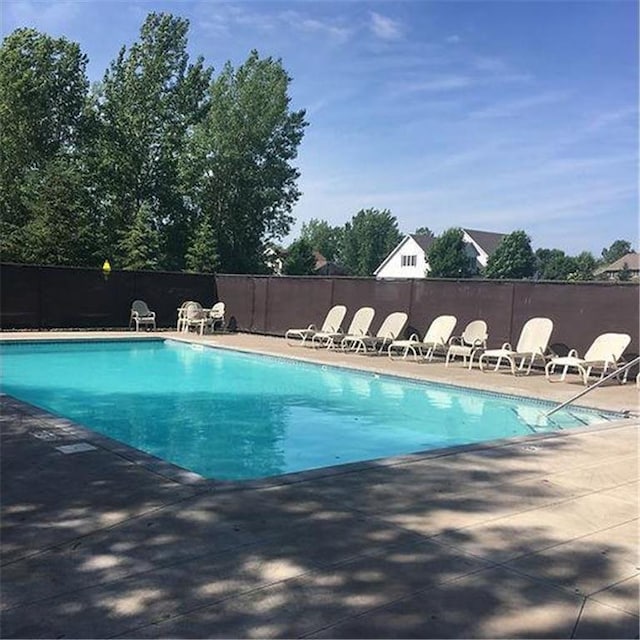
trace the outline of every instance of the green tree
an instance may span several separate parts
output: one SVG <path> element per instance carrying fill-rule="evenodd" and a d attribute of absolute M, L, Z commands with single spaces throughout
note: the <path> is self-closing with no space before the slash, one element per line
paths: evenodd
<path fill-rule="evenodd" d="M 567 277 L 568 280 L 575 281 L 588 281 L 594 279 L 594 272 L 597 266 L 598 262 L 591 253 L 586 251 L 570 259 L 572 263 L 571 270 Z"/>
<path fill-rule="evenodd" d="M 384 259 L 401 240 L 402 236 L 398 228 L 396 219 L 388 209 L 382 210 L 370 208 L 361 210 L 353 217 L 351 221 L 345 224 L 339 254 L 339 260 L 346 270 L 353 275 L 362 276 L 371 276 Z"/>
<path fill-rule="evenodd" d="M 132 226 L 123 232 L 117 247 L 119 257 L 116 264 L 120 264 L 123 269 L 134 270 L 152 270 L 158 268 L 158 258 L 160 251 L 160 234 L 156 228 L 153 213 L 150 206 L 146 203 L 142 203 L 134 218 Z"/>
<path fill-rule="evenodd" d="M 608 248 L 603 248 L 601 255 L 603 264 L 608 265 L 623 257 L 632 251 L 632 245 L 629 241 L 618 239 L 611 244 Z"/>
<path fill-rule="evenodd" d="M 28 223 L 44 229 L 51 226 L 46 222 L 38 224 L 34 217 L 43 213 L 43 195 L 33 190 L 50 188 L 53 173 L 60 174 L 60 167 L 54 168 L 50 177 L 39 176 L 39 172 L 47 172 L 48 164 L 61 157 L 76 154 L 80 142 L 88 88 L 86 73 L 87 57 L 82 54 L 78 45 L 63 38 L 56 39 L 31 29 L 18 29 L 5 38 L 0 49 L 0 250 L 5 260 L 26 261 L 42 254 L 43 249 L 32 246 L 32 237 L 24 231 Z M 74 189 L 66 195 L 59 190 L 54 198 L 57 211 L 65 208 L 64 202 L 67 197 L 70 209 L 75 210 L 78 203 L 78 194 Z M 69 188 L 78 184 L 68 173 L 78 167 L 78 163 L 68 163 L 64 168 Z M 37 211 L 30 209 L 37 203 Z"/>
<path fill-rule="evenodd" d="M 434 240 L 428 251 L 429 277 L 454 278 L 467 278 L 473 275 L 475 271 L 475 266 L 472 262 L 467 252 L 462 229 L 458 228 L 450 228 Z"/>
<path fill-rule="evenodd" d="M 197 227 L 195 235 L 189 247 L 186 257 L 186 266 L 188 270 L 203 273 L 214 273 L 217 269 L 219 261 L 216 242 L 216 236 L 210 222 L 207 218 L 203 218 Z"/>
<path fill-rule="evenodd" d="M 523 231 L 515 231 L 505 237 L 492 255 L 488 259 L 485 276 L 492 279 L 518 279 L 529 278 L 533 276 L 536 268 L 536 261 L 531 246 L 530 237 Z"/>
<path fill-rule="evenodd" d="M 206 91 L 212 74 L 200 58 L 190 65 L 187 50 L 188 21 L 168 14 L 150 13 L 142 26 L 139 40 L 128 49 L 124 46 L 107 71 L 101 84 L 97 87 L 93 97 L 95 115 L 93 151 L 90 158 L 109 245 L 119 250 L 125 246 L 116 241 L 131 224 L 142 207 L 152 218 L 159 236 L 160 246 L 156 260 L 159 266 L 175 269 L 183 267 L 189 239 L 193 236 L 191 212 L 186 208 L 178 160 L 184 156 L 187 134 L 204 116 L 208 108 Z M 125 255 L 115 255 L 116 260 L 130 261 Z"/>
<path fill-rule="evenodd" d="M 89 266 L 97 264 L 105 257 L 101 255 L 101 242 L 99 226 L 92 213 L 92 201 L 89 190 L 85 185 L 85 176 L 74 158 L 61 156 L 49 162 L 43 169 L 32 173 L 27 177 L 24 190 L 26 206 L 30 213 L 29 219 L 25 226 L 25 236 L 28 240 L 23 247 L 22 258 L 27 263 L 80 266 Z"/>
<path fill-rule="evenodd" d="M 320 252 L 328 261 L 334 261 L 338 255 L 343 231 L 343 227 L 332 227 L 325 220 L 311 219 L 302 225 L 301 233 L 301 237 L 309 242 L 313 249 Z"/>
<path fill-rule="evenodd" d="M 432 237 L 435 237 L 435 235 L 429 227 L 423 226 L 425 227 L 419 227 L 415 230 L 414 234 L 417 235 L 424 235 Z"/>
<path fill-rule="evenodd" d="M 624 262 L 622 269 L 618 273 L 617 277 L 618 281 L 624 282 L 631 281 L 632 273 L 629 267 L 627 262 Z"/>
<path fill-rule="evenodd" d="M 535 273 L 537 278 L 543 280 L 567 280 L 569 275 L 575 268 L 573 259 L 566 255 L 564 251 L 557 249 L 550 249 L 538 248 L 535 253 L 536 266 Z"/>
<path fill-rule="evenodd" d="M 196 127 L 183 166 L 186 182 L 191 185 L 189 195 L 195 209 L 209 220 L 215 232 L 221 270 L 225 272 L 246 273 L 265 271 L 265 249 L 268 243 L 286 236 L 293 221 L 291 210 L 300 195 L 296 182 L 300 172 L 291 163 L 296 157 L 306 124 L 304 111 L 291 111 L 288 90 L 291 79 L 282 67 L 281 61 L 270 58 L 261 59 L 256 51 L 252 51 L 246 62 L 235 70 L 229 62 L 210 87 L 211 107 L 205 119 Z"/>
<path fill-rule="evenodd" d="M 287 275 L 312 275 L 315 268 L 315 259 L 312 246 L 305 238 L 300 238 L 292 243 L 289 247 L 283 263 L 283 273 Z"/>

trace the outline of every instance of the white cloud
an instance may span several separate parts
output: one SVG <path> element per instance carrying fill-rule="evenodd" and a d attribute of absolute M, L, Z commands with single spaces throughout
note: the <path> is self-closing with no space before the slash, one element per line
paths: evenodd
<path fill-rule="evenodd" d="M 509 101 L 498 102 L 482 109 L 471 112 L 470 117 L 475 118 L 498 118 L 511 117 L 534 107 L 561 102 L 567 98 L 567 92 L 549 92 L 540 94 L 528 96 L 522 98 Z"/>
<path fill-rule="evenodd" d="M 370 28 L 374 35 L 384 40 L 398 40 L 402 35 L 402 28 L 399 22 L 375 12 L 371 12 L 370 17 Z"/>
<path fill-rule="evenodd" d="M 623 107 L 619 109 L 600 113 L 592 118 L 585 128 L 586 131 L 593 132 L 608 127 L 612 125 L 616 125 L 627 120 L 635 119 L 632 121 L 637 124 L 638 111 L 638 107 L 633 105 L 627 107 Z"/>
<path fill-rule="evenodd" d="M 420 92 L 418 91 L 432 92 L 449 91 L 468 87 L 476 83 L 475 79 L 468 76 L 454 75 L 443 75 L 428 80 L 411 82 L 396 86 L 397 90 L 408 92 Z"/>
<path fill-rule="evenodd" d="M 343 41 L 348 39 L 352 32 L 352 29 L 333 22 L 319 20 L 314 18 L 306 18 L 295 12 L 286 12 L 288 24 L 295 29 L 311 32 L 315 32 L 326 35 L 337 40 Z"/>
<path fill-rule="evenodd" d="M 200 27 L 218 35 L 230 35 L 235 28 L 248 29 L 261 32 L 268 32 L 282 34 L 283 30 L 287 30 L 291 33 L 309 34 L 314 33 L 341 42 L 347 41 L 354 30 L 338 19 L 324 20 L 309 17 L 301 12 L 293 10 L 287 10 L 276 13 L 270 13 L 266 11 L 254 11 L 247 9 L 245 5 L 231 5 L 208 3 L 201 3 L 200 8 L 203 16 L 198 23 Z"/>
<path fill-rule="evenodd" d="M 12 29 L 20 27 L 31 27 L 47 33 L 56 34 L 63 33 L 71 20 L 75 18 L 82 10 L 82 2 L 64 1 L 46 4 L 24 0 L 23 1 L 3 3 L 3 26 L 13 25 Z"/>

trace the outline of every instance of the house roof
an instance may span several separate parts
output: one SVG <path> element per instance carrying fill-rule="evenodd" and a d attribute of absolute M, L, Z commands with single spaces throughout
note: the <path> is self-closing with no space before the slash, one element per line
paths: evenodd
<path fill-rule="evenodd" d="M 422 249 L 422 245 L 420 245 L 416 239 L 416 237 L 424 237 L 419 235 L 413 234 L 409 234 L 404 236 L 398 244 L 386 257 L 383 261 L 374 272 L 373 275 L 377 275 L 379 272 L 404 245 L 411 240 L 418 243 Z"/>
<path fill-rule="evenodd" d="M 507 234 L 484 231 L 463 228 L 463 231 L 467 233 L 488 255 L 491 255 L 497 248 Z"/>
<path fill-rule="evenodd" d="M 410 237 L 420 246 L 423 251 L 427 252 L 430 247 L 436 238 L 432 235 L 422 234 L 409 234 Z"/>
<path fill-rule="evenodd" d="M 640 254 L 636 252 L 631 252 L 622 257 L 610 264 L 599 268 L 595 272 L 596 274 L 601 273 L 619 271 L 623 270 L 626 263 L 628 269 L 635 271 L 640 270 Z"/>
<path fill-rule="evenodd" d="M 313 250 L 313 254 L 315 261 L 315 269 L 318 269 L 322 267 L 327 264 L 327 260 L 324 255 L 322 255 L 319 251 L 315 250 Z"/>

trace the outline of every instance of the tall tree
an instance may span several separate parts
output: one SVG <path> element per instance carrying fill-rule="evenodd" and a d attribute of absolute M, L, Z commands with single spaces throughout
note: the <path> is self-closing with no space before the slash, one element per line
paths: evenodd
<path fill-rule="evenodd" d="M 585 251 L 570 259 L 572 264 L 571 272 L 568 275 L 566 279 L 576 281 L 588 281 L 594 279 L 594 272 L 598 264 L 598 263 L 594 256 L 589 252 Z"/>
<path fill-rule="evenodd" d="M 305 238 L 300 238 L 292 243 L 289 247 L 283 263 L 283 273 L 287 275 L 309 275 L 313 274 L 315 266 L 315 260 L 312 246 Z"/>
<path fill-rule="evenodd" d="M 608 248 L 603 248 L 601 255 L 603 264 L 608 265 L 623 257 L 632 251 L 632 244 L 626 240 L 618 239 L 611 244 Z"/>
<path fill-rule="evenodd" d="M 569 275 L 574 270 L 574 263 L 572 258 L 566 255 L 564 251 L 557 249 L 550 249 L 538 248 L 534 254 L 536 262 L 535 274 L 537 279 L 546 280 L 567 280 Z"/>
<path fill-rule="evenodd" d="M 195 234 L 187 252 L 186 259 L 186 266 L 188 270 L 203 273 L 214 273 L 217 269 L 219 262 L 216 240 L 216 235 L 209 219 L 203 217 L 197 226 Z"/>
<path fill-rule="evenodd" d="M 350 274 L 358 276 L 371 276 L 384 259 L 403 237 L 398 228 L 397 221 L 388 209 L 382 210 L 370 208 L 361 210 L 345 225 L 339 255 L 340 262 Z"/>
<path fill-rule="evenodd" d="M 524 231 L 520 230 L 505 236 L 493 254 L 489 257 L 485 273 L 486 278 L 499 279 L 521 279 L 533 277 L 536 266 L 536 261 L 531 246 L 530 238 Z"/>
<path fill-rule="evenodd" d="M 432 237 L 436 237 L 432 231 L 429 227 L 423 226 L 424 227 L 419 227 L 415 230 L 414 234 L 419 235 L 424 235 Z"/>
<path fill-rule="evenodd" d="M 86 177 L 76 158 L 61 156 L 52 160 L 43 168 L 28 175 L 23 189 L 25 205 L 30 213 L 26 224 L 21 259 L 28 263 L 79 266 L 98 266 L 106 256 L 101 254 L 101 242 L 99 226 L 93 214 L 91 193 L 86 184 Z"/>
<path fill-rule="evenodd" d="M 320 252 L 328 261 L 334 261 L 337 257 L 339 251 L 343 231 L 343 227 L 332 227 L 325 220 L 311 219 L 302 225 L 301 232 L 301 237 L 309 242 L 313 249 Z"/>
<path fill-rule="evenodd" d="M 300 172 L 291 163 L 296 157 L 306 124 L 304 111 L 291 111 L 288 90 L 291 79 L 282 67 L 281 61 L 270 58 L 261 59 L 256 51 L 252 51 L 246 62 L 236 70 L 229 62 L 210 87 L 211 108 L 203 122 L 196 126 L 183 167 L 186 183 L 193 185 L 189 197 L 199 214 L 207 218 L 215 231 L 221 271 L 241 273 L 260 272 L 265 269 L 265 250 L 267 243 L 286 236 L 293 221 L 291 210 L 300 195 L 296 182 Z"/>
<path fill-rule="evenodd" d="M 152 209 L 147 203 L 143 202 L 137 212 L 131 225 L 127 228 L 121 230 L 121 239 L 117 246 L 119 257 L 111 263 L 117 266 L 121 265 L 123 269 L 136 270 L 152 270 L 158 268 L 160 241 L 160 235 L 157 229 Z"/>
<path fill-rule="evenodd" d="M 38 172 L 46 172 L 49 164 L 58 158 L 74 155 L 77 151 L 82 130 L 83 115 L 88 89 L 86 70 L 87 59 L 77 44 L 62 38 L 56 39 L 31 29 L 18 29 L 5 38 L 0 49 L 0 249 L 5 260 L 30 260 L 41 250 L 31 246 L 31 239 L 24 229 L 29 222 L 41 226 L 33 218 L 42 213 L 43 195 L 36 190 L 51 184 L 51 177 L 38 176 Z M 57 209 L 64 209 L 66 199 L 71 210 L 77 206 L 78 195 L 76 191 L 57 192 L 55 200 Z M 80 165 L 68 163 L 64 169 L 70 188 L 78 182 L 68 174 Z M 37 201 L 39 209 L 34 212 L 30 207 Z"/>
<path fill-rule="evenodd" d="M 432 277 L 453 278 L 469 278 L 475 273 L 475 264 L 467 253 L 463 231 L 459 228 L 450 228 L 435 239 L 429 248 L 428 253 L 429 271 L 428 275 Z"/>
<path fill-rule="evenodd" d="M 94 96 L 94 108 L 97 113 L 95 150 L 92 157 L 95 181 L 98 189 L 110 247 L 117 252 L 125 246 L 117 241 L 119 234 L 133 224 L 135 216 L 143 209 L 151 215 L 160 240 L 160 248 L 156 263 L 165 268 L 183 268 L 191 229 L 190 215 L 184 204 L 178 161 L 184 153 L 187 133 L 204 117 L 208 107 L 206 92 L 212 74 L 200 57 L 191 65 L 187 51 L 188 20 L 167 14 L 150 13 L 142 26 L 139 40 L 128 49 L 123 47 L 107 71 Z M 113 257 L 127 261 L 125 256 L 121 254 Z"/>

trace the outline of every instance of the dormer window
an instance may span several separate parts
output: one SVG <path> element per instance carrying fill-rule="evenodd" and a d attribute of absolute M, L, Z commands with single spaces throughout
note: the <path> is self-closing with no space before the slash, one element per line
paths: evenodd
<path fill-rule="evenodd" d="M 402 255 L 401 258 L 401 266 L 404 267 L 415 267 L 417 263 L 417 256 L 415 255 Z"/>

